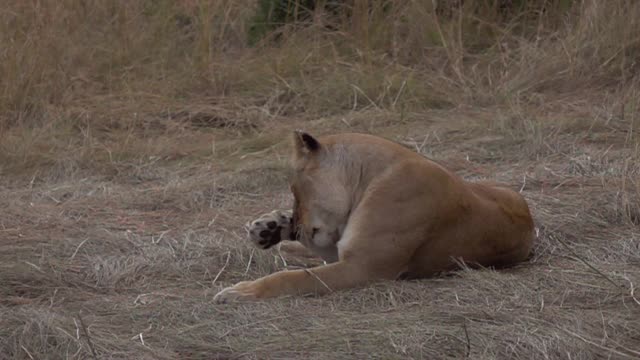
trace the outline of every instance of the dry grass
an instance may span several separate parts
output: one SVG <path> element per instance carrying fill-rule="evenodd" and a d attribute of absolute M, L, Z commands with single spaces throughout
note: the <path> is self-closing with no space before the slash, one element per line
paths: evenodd
<path fill-rule="evenodd" d="M 631 359 L 640 357 L 640 190 L 639 106 L 640 3 L 628 0 L 547 1 L 545 14 L 536 4 L 508 16 L 480 1 L 466 1 L 463 10 L 437 15 L 427 1 L 395 2 L 389 13 L 368 15 L 356 6 L 354 21 L 333 24 L 339 31 L 329 32 L 323 26 L 332 19 L 318 16 L 309 27 L 283 27 L 279 44 L 264 42 L 253 48 L 243 46 L 253 1 L 14 1 L 6 1 L 0 13 L 0 247 L 0 359 L 68 358 L 185 359 L 268 358 L 318 358 Z M 296 126 L 317 133 L 360 131 L 389 137 L 449 166 L 467 179 L 494 179 L 520 189 L 530 203 L 540 234 L 531 261 L 506 271 L 463 269 L 448 276 L 409 282 L 388 282 L 321 297 L 279 299 L 256 304 L 215 306 L 211 298 L 222 287 L 288 267 L 313 265 L 312 261 L 252 249 L 245 238 L 243 224 L 265 211 L 288 207 L 286 133 Z"/>

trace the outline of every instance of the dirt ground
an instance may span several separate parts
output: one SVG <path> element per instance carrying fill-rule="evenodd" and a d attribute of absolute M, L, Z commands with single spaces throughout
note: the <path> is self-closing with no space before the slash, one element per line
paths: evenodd
<path fill-rule="evenodd" d="M 640 357 L 640 295 L 633 292 L 640 284 L 640 214 L 638 210 L 638 175 L 640 171 L 637 143 L 628 141 L 629 123 L 619 118 L 556 122 L 533 118 L 530 129 L 513 129 L 518 123 L 500 111 L 434 111 L 410 115 L 399 122 L 397 114 L 373 109 L 313 120 L 280 119 L 258 130 L 218 128 L 181 131 L 182 143 L 191 145 L 183 154 L 133 163 L 120 162 L 108 171 L 78 170 L 64 177 L 64 164 L 19 176 L 3 175 L 0 191 L 2 214 L 0 221 L 0 357 L 10 359 L 66 358 L 165 358 L 169 359 L 292 358 L 392 358 L 555 359 L 635 358 Z M 321 297 L 287 298 L 247 304 L 213 304 L 215 292 L 238 281 L 255 278 L 288 267 L 309 266 L 318 262 L 292 258 L 273 250 L 254 250 L 245 237 L 244 223 L 264 212 L 291 205 L 287 182 L 288 134 L 296 126 L 317 134 L 352 131 L 372 133 L 397 141 L 441 162 L 467 179 L 494 179 L 523 192 L 535 216 L 539 237 L 531 260 L 510 270 L 463 270 L 426 280 L 387 282 Z"/>

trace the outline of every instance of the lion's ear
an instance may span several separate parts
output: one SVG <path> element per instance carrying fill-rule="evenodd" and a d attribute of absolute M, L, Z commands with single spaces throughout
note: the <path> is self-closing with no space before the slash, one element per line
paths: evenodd
<path fill-rule="evenodd" d="M 311 154 L 316 152 L 321 149 L 321 144 L 312 136 L 305 132 L 299 130 L 295 130 L 293 135 L 294 137 L 294 147 L 296 155 L 301 156 Z"/>

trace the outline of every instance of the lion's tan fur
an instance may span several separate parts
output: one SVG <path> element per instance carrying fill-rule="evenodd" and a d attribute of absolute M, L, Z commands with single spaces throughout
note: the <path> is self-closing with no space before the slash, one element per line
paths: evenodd
<path fill-rule="evenodd" d="M 505 266 L 523 261 L 528 257 L 534 238 L 534 226 L 527 203 L 518 192 L 491 184 L 467 182 L 436 163 L 400 145 L 378 137 L 360 134 L 343 134 L 326 136 L 315 139 L 307 134 L 295 133 L 294 143 L 292 191 L 296 200 L 294 217 L 300 229 L 302 243 L 330 263 L 308 270 L 282 271 L 251 282 L 243 282 L 220 293 L 221 298 L 260 298 L 316 292 L 321 293 L 362 285 L 375 280 L 394 279 L 403 274 L 413 277 L 424 277 L 455 268 L 459 261 L 485 266 Z"/>

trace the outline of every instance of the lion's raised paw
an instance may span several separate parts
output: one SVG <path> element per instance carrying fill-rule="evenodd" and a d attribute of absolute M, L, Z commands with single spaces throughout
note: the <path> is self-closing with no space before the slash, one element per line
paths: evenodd
<path fill-rule="evenodd" d="M 267 249 L 283 240 L 290 240 L 292 224 L 292 215 L 291 211 L 286 211 L 276 210 L 261 216 L 247 225 L 248 227 L 249 238 L 252 243 L 259 248 L 263 249 Z"/>

